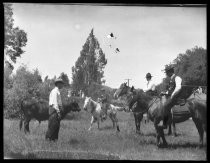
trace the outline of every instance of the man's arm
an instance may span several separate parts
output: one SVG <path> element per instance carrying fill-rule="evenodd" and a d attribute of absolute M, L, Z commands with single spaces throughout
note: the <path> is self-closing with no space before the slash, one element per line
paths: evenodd
<path fill-rule="evenodd" d="M 181 87 L 182 79 L 181 78 L 177 76 L 175 79 L 176 86 L 171 96 L 171 98 L 178 92 L 180 91 Z"/>
<path fill-rule="evenodd" d="M 143 90 L 145 92 L 149 91 L 150 90 L 154 91 L 155 89 L 155 84 L 153 83 L 149 83 L 148 88 Z"/>
<path fill-rule="evenodd" d="M 57 111 L 55 112 L 60 112 L 59 108 L 58 99 L 58 93 L 56 91 L 53 95 L 53 101 L 55 102 L 53 102 L 55 110 Z"/>

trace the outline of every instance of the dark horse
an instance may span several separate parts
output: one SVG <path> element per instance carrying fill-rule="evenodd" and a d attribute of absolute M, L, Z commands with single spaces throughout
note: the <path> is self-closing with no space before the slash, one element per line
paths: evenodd
<path fill-rule="evenodd" d="M 138 132 L 140 132 L 140 123 L 143 117 L 143 115 L 146 111 L 148 114 L 148 118 L 155 123 L 154 124 L 156 130 L 157 138 L 157 145 L 159 146 L 161 145 L 160 140 L 161 137 L 163 141 L 163 145 L 166 146 L 167 144 L 162 126 L 158 125 L 161 120 L 163 120 L 163 107 L 166 101 L 166 96 L 160 96 L 152 98 L 145 95 L 145 93 L 141 90 L 135 95 L 134 96 L 133 89 L 133 88 L 128 87 L 124 82 L 120 87 L 115 93 L 114 96 L 118 98 L 119 97 L 125 95 L 127 95 L 127 99 L 129 107 L 134 113 L 135 120 L 137 131 Z M 186 99 L 185 103 L 185 107 L 187 107 L 191 117 L 195 124 L 197 128 L 200 138 L 200 144 L 202 147 L 203 143 L 203 139 L 204 131 L 206 131 L 206 102 L 204 101 L 193 98 L 189 98 L 193 92 L 193 89 L 185 87 L 182 91 L 182 98 Z M 170 116 L 168 123 L 168 124 L 172 123 L 172 116 Z"/>
<path fill-rule="evenodd" d="M 43 121 L 48 120 L 49 116 L 49 102 L 45 100 L 39 100 L 32 98 L 31 99 L 23 100 L 21 103 L 21 108 L 22 114 L 19 126 L 21 131 L 23 121 L 24 123 L 24 131 L 25 133 L 29 133 L 30 132 L 29 127 L 29 121 L 30 123 L 31 119 L 35 119 L 39 121 L 40 124 L 42 120 Z M 81 110 L 78 104 L 75 100 L 69 100 L 63 104 L 63 108 L 61 111 L 61 115 L 63 119 L 68 112 L 72 111 L 79 111 Z"/>

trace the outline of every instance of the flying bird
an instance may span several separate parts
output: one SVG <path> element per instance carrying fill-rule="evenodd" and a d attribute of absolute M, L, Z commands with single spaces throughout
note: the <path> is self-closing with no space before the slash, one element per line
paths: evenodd
<path fill-rule="evenodd" d="M 116 37 L 112 34 L 114 33 L 110 33 L 107 37 L 108 38 L 112 38 L 116 39 Z"/>
<path fill-rule="evenodd" d="M 117 48 L 115 50 L 116 53 L 121 51 Z"/>

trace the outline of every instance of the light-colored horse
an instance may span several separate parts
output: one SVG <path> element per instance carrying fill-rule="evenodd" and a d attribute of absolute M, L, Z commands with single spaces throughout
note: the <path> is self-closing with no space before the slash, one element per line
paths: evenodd
<path fill-rule="evenodd" d="M 102 113 L 103 115 L 103 111 L 101 107 L 100 103 L 97 102 L 92 99 L 90 98 L 92 97 L 85 97 L 84 106 L 83 105 L 84 110 L 85 110 L 91 113 L 92 115 L 91 122 L 90 126 L 88 130 L 91 130 L 93 123 L 97 122 L 98 126 L 98 130 L 99 129 L 99 125 L 101 118 Z M 116 124 L 117 128 L 117 131 L 121 131 L 119 129 L 118 120 L 116 116 L 117 115 L 117 111 L 123 111 L 124 109 L 124 108 L 112 105 L 113 104 L 110 104 L 110 108 L 107 108 L 107 114 L 112 121 L 113 123 L 113 127 L 114 129 Z"/>

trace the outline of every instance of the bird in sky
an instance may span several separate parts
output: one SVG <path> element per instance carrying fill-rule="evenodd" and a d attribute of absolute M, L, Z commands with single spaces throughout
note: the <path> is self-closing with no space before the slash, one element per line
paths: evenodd
<path fill-rule="evenodd" d="M 116 53 L 120 52 L 120 51 L 117 47 L 115 50 Z"/>
<path fill-rule="evenodd" d="M 111 33 L 106 37 L 108 38 L 112 38 L 116 39 L 116 38 L 113 33 Z"/>

